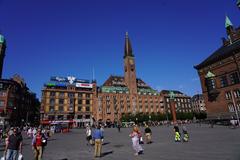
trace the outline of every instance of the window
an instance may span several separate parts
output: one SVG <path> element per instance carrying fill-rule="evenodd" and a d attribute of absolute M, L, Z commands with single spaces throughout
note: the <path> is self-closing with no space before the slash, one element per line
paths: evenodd
<path fill-rule="evenodd" d="M 78 115 L 77 118 L 78 119 L 82 119 L 84 117 L 82 115 Z"/>
<path fill-rule="evenodd" d="M 131 105 L 127 106 L 127 111 L 130 112 L 131 112 L 131 110 L 130 106 Z"/>
<path fill-rule="evenodd" d="M 62 105 L 64 104 L 64 99 L 59 99 L 59 104 Z"/>
<path fill-rule="evenodd" d="M 50 96 L 55 96 L 55 92 L 50 92 Z"/>
<path fill-rule="evenodd" d="M 63 106 L 59 106 L 59 111 L 63 111 L 64 110 Z"/>
<path fill-rule="evenodd" d="M 54 106 L 55 104 L 55 99 L 50 99 L 50 105 Z"/>
<path fill-rule="evenodd" d="M 234 112 L 234 107 L 232 103 L 229 103 L 228 106 L 229 112 Z"/>
<path fill-rule="evenodd" d="M 166 101 L 169 102 L 169 98 L 167 98 Z"/>
<path fill-rule="evenodd" d="M 206 84 L 208 91 L 212 90 L 216 88 L 215 81 L 213 78 L 207 78 L 206 80 Z"/>
<path fill-rule="evenodd" d="M 86 94 L 86 98 L 90 98 L 90 94 Z"/>
<path fill-rule="evenodd" d="M 74 97 L 74 93 L 68 93 L 68 97 L 73 98 Z"/>
<path fill-rule="evenodd" d="M 70 105 L 73 105 L 74 103 L 74 99 L 70 99 L 69 101 Z"/>
<path fill-rule="evenodd" d="M 58 115 L 57 119 L 58 117 L 58 120 L 63 120 L 64 116 L 62 115 Z"/>
<path fill-rule="evenodd" d="M 90 100 L 86 100 L 86 104 L 89 105 L 90 104 Z"/>
<path fill-rule="evenodd" d="M 59 95 L 59 97 L 64 97 L 64 92 L 60 92 Z"/>
<path fill-rule="evenodd" d="M 80 99 L 82 97 L 82 93 L 79 93 L 78 96 Z"/>
<path fill-rule="evenodd" d="M 239 83 L 239 77 L 237 72 L 233 72 L 235 73 L 231 73 L 230 76 L 230 80 L 231 84 L 235 84 Z"/>
<path fill-rule="evenodd" d="M 124 106 L 122 104 L 120 108 L 121 112 L 124 112 Z"/>
<path fill-rule="evenodd" d="M 88 105 L 86 108 L 87 113 L 88 112 L 90 111 L 90 107 Z"/>
<path fill-rule="evenodd" d="M 229 91 L 225 93 L 225 96 L 226 100 L 230 100 L 232 98 L 231 95 L 231 91 L 230 93 Z"/>
<path fill-rule="evenodd" d="M 82 104 L 82 100 L 80 98 L 78 101 L 78 104 Z"/>
<path fill-rule="evenodd" d="M 53 115 L 49 115 L 48 118 L 48 120 L 55 120 L 55 116 Z"/>
<path fill-rule="evenodd" d="M 110 114 L 111 113 L 110 109 L 110 106 L 107 106 L 106 109 L 107 114 Z"/>
<path fill-rule="evenodd" d="M 5 97 L 6 96 L 6 92 L 2 91 L 0 92 L 0 96 Z"/>
<path fill-rule="evenodd" d="M 49 109 L 50 112 L 53 112 L 54 110 L 54 106 L 50 106 Z"/>
<path fill-rule="evenodd" d="M 240 109 L 240 102 L 237 102 L 236 108 L 238 111 L 239 113 Z"/>
<path fill-rule="evenodd" d="M 3 100 L 0 100 L 0 106 L 3 107 L 5 105 Z"/>
<path fill-rule="evenodd" d="M 222 87 L 224 87 L 228 86 L 227 76 L 224 76 L 220 77 L 221 88 Z"/>
<path fill-rule="evenodd" d="M 237 99 L 238 98 L 240 97 L 240 90 L 238 89 L 234 91 L 234 95 Z"/>
<path fill-rule="evenodd" d="M 86 119 L 90 119 L 90 115 L 86 115 L 85 118 Z"/>
<path fill-rule="evenodd" d="M 69 109 L 70 112 L 73 112 L 74 111 L 74 107 L 72 106 L 70 106 Z"/>
<path fill-rule="evenodd" d="M 82 111 L 82 106 L 78 106 L 78 111 Z"/>
<path fill-rule="evenodd" d="M 8 106 L 11 107 L 13 107 L 13 100 L 9 100 L 8 102 Z"/>
<path fill-rule="evenodd" d="M 140 106 L 139 109 L 140 112 L 142 112 L 142 106 Z"/>

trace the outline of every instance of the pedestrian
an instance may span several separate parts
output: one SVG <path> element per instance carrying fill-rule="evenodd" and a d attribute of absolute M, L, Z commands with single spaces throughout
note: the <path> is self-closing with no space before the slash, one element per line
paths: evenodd
<path fill-rule="evenodd" d="M 99 124 L 95 130 L 94 129 L 93 135 L 92 137 L 95 142 L 95 148 L 94 157 L 101 157 L 102 143 L 103 131 L 102 133 L 101 128 Z"/>
<path fill-rule="evenodd" d="M 27 134 L 28 138 L 32 138 L 32 128 L 29 127 L 27 131 Z"/>
<path fill-rule="evenodd" d="M 92 132 L 90 127 L 88 125 L 86 128 L 86 134 L 87 146 L 88 144 L 92 145 L 93 144 L 92 141 Z"/>
<path fill-rule="evenodd" d="M 188 142 L 189 138 L 189 135 L 187 129 L 185 125 L 182 126 L 183 138 L 183 142 Z"/>
<path fill-rule="evenodd" d="M 151 140 L 152 132 L 149 126 L 147 124 L 145 130 L 146 143 L 149 144 L 153 142 Z"/>
<path fill-rule="evenodd" d="M 119 123 L 117 126 L 118 130 L 119 133 L 121 129 L 121 125 Z"/>
<path fill-rule="evenodd" d="M 6 158 L 6 160 L 17 160 L 18 156 L 22 153 L 22 136 L 19 135 L 17 129 L 15 128 L 13 128 L 13 131 L 11 135 L 10 134 L 6 140 L 5 152 L 4 153 L 6 154 L 4 154 Z"/>
<path fill-rule="evenodd" d="M 130 136 L 132 140 L 133 148 L 135 150 L 135 154 L 133 155 L 137 155 L 136 156 L 140 154 L 143 154 L 143 149 L 141 145 L 139 143 L 139 138 L 141 137 L 140 132 L 137 126 L 134 126 L 132 131 L 130 135 L 128 136 Z"/>
<path fill-rule="evenodd" d="M 179 128 L 176 124 L 174 127 L 175 137 L 175 142 L 181 142 L 181 136 L 179 130 Z"/>
<path fill-rule="evenodd" d="M 104 125 L 101 124 L 100 127 L 100 129 L 102 133 L 102 137 L 101 138 L 103 144 L 104 138 Z"/>
<path fill-rule="evenodd" d="M 43 135 L 45 134 L 42 134 L 41 128 L 38 128 L 36 135 L 33 138 L 32 143 L 32 147 L 34 151 L 34 156 L 35 160 L 41 160 L 42 158 L 43 150 L 47 143 L 47 140 L 45 136 Z"/>

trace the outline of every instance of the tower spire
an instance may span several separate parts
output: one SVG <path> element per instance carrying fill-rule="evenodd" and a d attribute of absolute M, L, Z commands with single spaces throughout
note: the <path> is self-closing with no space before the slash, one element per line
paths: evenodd
<path fill-rule="evenodd" d="M 225 28 L 232 27 L 233 25 L 228 16 L 226 16 L 225 23 Z"/>
<path fill-rule="evenodd" d="M 128 34 L 128 32 L 126 32 L 125 37 L 125 51 L 124 58 L 128 56 L 133 57 L 134 57 L 133 52 L 132 54 L 132 49 L 130 40 Z"/>

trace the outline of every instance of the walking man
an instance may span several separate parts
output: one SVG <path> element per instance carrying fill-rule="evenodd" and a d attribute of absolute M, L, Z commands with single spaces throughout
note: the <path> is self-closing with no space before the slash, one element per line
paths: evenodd
<path fill-rule="evenodd" d="M 94 156 L 97 157 L 101 157 L 102 142 L 103 132 L 102 134 L 101 127 L 98 125 L 96 129 L 95 129 L 93 133 L 93 137 L 92 137 L 95 142 L 95 149 Z"/>
<path fill-rule="evenodd" d="M 145 130 L 146 143 L 148 144 L 152 143 L 151 138 L 152 132 L 149 126 L 147 124 Z"/>
<path fill-rule="evenodd" d="M 9 137 L 7 138 L 5 150 L 6 160 L 17 160 L 19 152 L 20 153 L 22 153 L 22 136 L 21 136 L 17 133 L 17 129 L 15 127 L 13 130 L 13 134 L 9 135 Z"/>

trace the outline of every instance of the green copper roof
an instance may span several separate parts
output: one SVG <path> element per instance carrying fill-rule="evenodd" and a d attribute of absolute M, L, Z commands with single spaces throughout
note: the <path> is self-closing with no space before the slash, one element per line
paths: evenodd
<path fill-rule="evenodd" d="M 101 89 L 102 92 L 107 93 L 125 93 L 129 92 L 128 88 L 126 87 L 120 87 L 106 86 L 102 86 Z"/>
<path fill-rule="evenodd" d="M 4 41 L 4 36 L 0 34 L 0 44 L 4 43 L 5 39 Z"/>
<path fill-rule="evenodd" d="M 172 91 L 171 90 L 169 94 L 170 98 L 170 99 L 174 99 L 175 97 L 175 93 Z"/>
<path fill-rule="evenodd" d="M 228 28 L 229 26 L 233 26 L 233 25 L 228 17 L 229 16 L 226 16 L 225 23 L 225 28 Z"/>
<path fill-rule="evenodd" d="M 211 78 L 216 76 L 211 72 L 209 70 L 205 77 L 206 78 Z"/>

